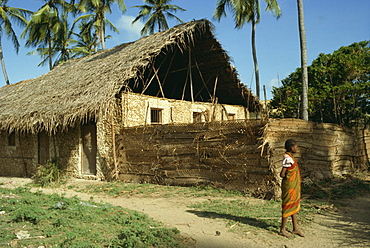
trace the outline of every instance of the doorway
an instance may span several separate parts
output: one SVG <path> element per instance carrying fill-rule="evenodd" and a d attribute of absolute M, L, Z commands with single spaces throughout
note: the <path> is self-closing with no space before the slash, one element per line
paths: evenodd
<path fill-rule="evenodd" d="M 96 123 L 92 121 L 89 122 L 89 123 L 82 125 L 81 129 L 82 147 L 82 169 L 81 167 L 82 171 L 83 174 L 96 175 L 96 167 L 97 145 L 97 134 Z"/>
<path fill-rule="evenodd" d="M 38 133 L 38 164 L 43 165 L 44 165 L 50 160 L 49 145 L 49 138 L 48 134 L 44 131 Z"/>

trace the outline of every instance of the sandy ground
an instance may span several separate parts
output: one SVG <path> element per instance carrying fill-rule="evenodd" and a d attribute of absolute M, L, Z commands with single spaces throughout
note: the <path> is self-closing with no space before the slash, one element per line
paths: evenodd
<path fill-rule="evenodd" d="M 305 247 L 309 248 L 322 247 L 370 247 L 370 196 L 364 196 L 356 199 L 344 200 L 341 202 L 343 206 L 323 212 L 314 216 L 314 220 L 309 224 L 304 226 L 303 230 L 305 234 L 304 238 L 296 236 L 293 238 L 288 239 L 263 229 L 259 232 L 255 231 L 241 234 L 237 234 L 230 231 L 230 227 L 226 226 L 228 220 L 204 217 L 201 213 L 187 207 L 189 204 L 208 200 L 205 198 L 186 198 L 182 197 L 160 198 L 146 198 L 134 196 L 116 198 L 112 197 L 94 195 L 94 201 L 100 202 L 101 201 L 146 213 L 150 217 L 159 221 L 170 227 L 175 227 L 180 230 L 183 236 L 188 237 L 188 242 L 198 248 L 246 248 L 251 247 L 255 248 L 264 247 Z M 92 195 L 76 192 L 65 187 L 54 189 L 32 189 L 35 190 L 41 190 L 46 193 L 52 193 L 65 194 L 67 197 L 76 195 L 83 200 L 89 200 Z M 0 181 L 1 187 L 17 187 L 30 182 L 30 179 L 20 178 L 12 178 L 0 177 Z M 99 183 L 103 184 L 105 182 L 77 179 L 73 179 L 66 185 L 75 184 L 81 185 L 84 184 Z"/>

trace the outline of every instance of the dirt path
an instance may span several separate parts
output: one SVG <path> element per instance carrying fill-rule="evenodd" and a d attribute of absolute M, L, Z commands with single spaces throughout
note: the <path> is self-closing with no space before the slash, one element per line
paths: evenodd
<path fill-rule="evenodd" d="M 226 220 L 207 218 L 187 207 L 188 205 L 202 201 L 206 201 L 206 198 L 186 198 L 182 197 L 160 198 L 146 198 L 134 196 L 117 198 L 105 196 L 100 196 L 94 195 L 94 201 L 101 201 L 146 213 L 149 216 L 164 223 L 167 227 L 175 227 L 194 244 L 194 247 L 201 248 L 217 248 L 280 247 L 305 247 L 310 248 L 321 247 L 370 247 L 370 196 L 354 199 L 342 201 L 343 206 L 338 209 L 324 212 L 315 216 L 312 222 L 304 227 L 306 238 L 296 237 L 289 239 L 285 238 L 273 233 L 263 230 L 259 232 L 250 232 L 242 234 L 231 233 Z M 92 195 L 75 192 L 64 187 L 57 189 L 40 189 L 46 193 L 52 193 L 65 194 L 67 197 L 76 195 L 83 200 L 89 200 Z M 3 187 L 17 187 L 29 182 L 29 179 L 11 178 L 0 178 L 0 183 L 4 183 Z M 95 184 L 104 182 L 81 180 L 73 180 L 68 184 Z"/>

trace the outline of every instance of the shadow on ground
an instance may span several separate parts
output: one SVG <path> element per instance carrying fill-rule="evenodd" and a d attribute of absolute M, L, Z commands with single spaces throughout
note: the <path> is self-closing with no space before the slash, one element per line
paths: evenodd
<path fill-rule="evenodd" d="M 320 224 L 324 225 L 341 234 L 340 237 L 341 237 L 339 241 L 342 247 L 359 247 L 370 247 L 370 195 L 365 196 L 353 198 L 354 199 L 344 199 L 340 200 L 340 206 L 338 212 L 331 212 L 324 214 L 334 221 L 327 221 Z"/>
<path fill-rule="evenodd" d="M 213 219 L 219 219 L 230 220 L 242 223 L 243 224 L 252 226 L 265 229 L 271 231 L 271 230 L 275 230 L 279 226 L 269 224 L 264 221 L 254 218 L 236 216 L 228 214 L 220 214 L 215 212 L 205 211 L 191 210 L 187 210 L 187 212 L 197 215 L 199 217 Z"/>

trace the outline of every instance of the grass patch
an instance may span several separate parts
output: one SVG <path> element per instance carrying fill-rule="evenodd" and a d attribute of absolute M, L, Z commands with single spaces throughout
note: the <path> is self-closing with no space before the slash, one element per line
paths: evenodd
<path fill-rule="evenodd" d="M 252 199 L 252 200 L 247 199 L 229 200 L 217 199 L 219 200 L 209 200 L 206 202 L 195 204 L 188 207 L 195 209 L 190 211 L 200 217 L 206 218 L 227 220 L 230 230 L 234 231 L 243 232 L 256 231 L 262 229 L 275 233 L 279 231 L 281 220 L 281 201 L 272 201 Z M 311 202 L 305 202 L 300 209 L 302 209 L 298 216 L 300 223 L 303 224 L 309 223 L 312 219 L 312 214 L 317 213 L 316 203 L 311 205 Z"/>
<path fill-rule="evenodd" d="M 82 201 L 76 197 L 68 198 L 58 195 L 46 195 L 39 192 L 33 194 L 26 188 L 19 188 L 12 190 L 0 189 L 0 225 L 0 248 L 16 242 L 23 247 L 35 247 L 39 246 L 56 247 L 187 247 L 177 229 L 167 229 L 142 213 L 105 204 L 99 204 L 92 201 Z M 66 187 L 73 190 L 90 194 L 107 195 L 113 197 L 127 197 L 131 196 L 142 197 L 171 198 L 169 197 L 202 198 L 202 202 L 190 206 L 190 212 L 202 218 L 219 219 L 226 222 L 230 230 L 239 233 L 251 232 L 257 235 L 262 231 L 273 233 L 278 232 L 281 221 L 281 201 L 270 201 L 246 197 L 241 192 L 218 189 L 210 187 L 187 187 L 115 182 L 107 182 L 98 184 L 84 185 L 71 185 Z M 304 198 L 301 203 L 301 210 L 298 216 L 299 222 L 303 227 L 311 222 L 315 214 L 332 208 L 334 202 L 338 200 L 362 195 L 370 193 L 370 182 L 356 176 L 309 183 L 304 182 L 302 186 L 302 194 Z M 27 239 L 17 239 L 15 234 L 25 230 L 31 238 Z"/>
<path fill-rule="evenodd" d="M 242 192 L 220 189 L 216 189 L 208 186 L 198 187 L 191 187 L 169 186 L 149 184 L 140 184 L 132 183 L 128 184 L 121 182 L 110 182 L 103 185 L 89 185 L 77 190 L 81 192 L 96 194 L 103 194 L 115 197 L 124 196 L 128 196 L 168 198 L 173 197 L 195 197 L 199 198 L 206 197 L 207 201 L 189 206 L 192 209 L 191 212 L 203 218 L 219 219 L 226 220 L 231 231 L 242 232 L 254 231 L 255 232 L 262 229 L 276 233 L 279 229 L 281 221 L 281 201 L 271 201 L 246 197 Z M 328 202 L 320 199 L 308 199 L 302 201 L 301 210 L 298 217 L 300 223 L 304 225 L 313 220 L 313 215 L 319 212 L 325 211 Z"/>
<path fill-rule="evenodd" d="M 173 196 L 180 197 L 204 197 L 208 196 L 217 197 L 227 197 L 244 196 L 241 192 L 237 191 L 233 191 L 221 189 L 217 189 L 207 186 L 190 187 L 172 186 L 149 184 L 145 184 L 116 182 L 109 182 L 104 184 L 104 186 L 100 185 L 89 185 L 77 190 L 80 192 L 94 194 L 103 194 L 108 195 L 114 197 L 125 196 L 129 196 L 133 195 L 143 197 L 159 197 L 168 198 Z"/>
<path fill-rule="evenodd" d="M 281 201 L 273 201 L 261 200 L 250 198 L 236 200 L 222 199 L 210 200 L 189 206 L 194 209 L 190 211 L 200 217 L 227 220 L 230 230 L 245 232 L 261 230 L 262 229 L 275 233 L 279 231 L 281 220 Z M 331 204 L 338 201 L 338 200 L 357 197 L 366 194 L 370 194 L 370 182 L 364 178 L 351 176 L 331 179 L 330 180 L 315 182 L 308 184 L 302 184 L 302 196 L 304 197 L 301 202 L 301 210 L 298 215 L 299 223 L 304 226 L 312 221 L 315 214 L 331 209 L 338 204 Z"/>
<path fill-rule="evenodd" d="M 38 192 L 33 194 L 28 188 L 5 189 L 0 187 L 0 247 L 6 247 L 10 245 L 20 247 L 36 247 L 40 246 L 53 247 L 171 247 L 187 247 L 176 228 L 168 229 L 161 224 L 151 219 L 146 215 L 139 212 L 126 209 L 108 204 L 103 204 L 90 201 L 82 201 L 76 197 L 68 198 L 56 194 L 48 195 Z"/>

